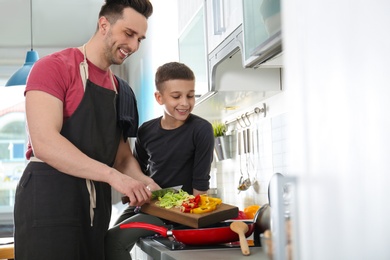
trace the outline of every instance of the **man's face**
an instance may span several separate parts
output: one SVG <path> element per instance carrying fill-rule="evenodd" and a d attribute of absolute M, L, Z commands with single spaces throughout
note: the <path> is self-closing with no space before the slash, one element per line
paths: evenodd
<path fill-rule="evenodd" d="M 147 19 L 141 14 L 131 8 L 124 8 L 123 15 L 122 19 L 118 19 L 114 24 L 109 24 L 108 32 L 105 36 L 105 55 L 111 64 L 122 64 L 126 58 L 138 50 L 140 43 L 145 37 L 147 29 Z"/>

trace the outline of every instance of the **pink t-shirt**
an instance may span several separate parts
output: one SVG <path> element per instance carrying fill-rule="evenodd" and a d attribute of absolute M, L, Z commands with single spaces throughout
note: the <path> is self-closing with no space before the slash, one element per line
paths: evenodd
<path fill-rule="evenodd" d="M 84 57 L 78 48 L 68 48 L 63 50 L 46 56 L 38 60 L 34 65 L 29 75 L 26 86 L 26 92 L 32 90 L 38 90 L 46 92 L 54 96 L 63 102 L 63 116 L 64 122 L 71 116 L 81 102 L 84 92 L 83 84 L 80 73 L 80 63 L 83 61 Z M 110 77 L 111 73 L 100 69 L 87 60 L 89 69 L 89 80 L 98 85 L 109 89 L 113 89 L 112 82 Z M 26 156 L 28 160 L 30 158 L 32 149 L 29 141 Z M 118 85 L 116 80 L 114 76 L 115 84 Z"/>

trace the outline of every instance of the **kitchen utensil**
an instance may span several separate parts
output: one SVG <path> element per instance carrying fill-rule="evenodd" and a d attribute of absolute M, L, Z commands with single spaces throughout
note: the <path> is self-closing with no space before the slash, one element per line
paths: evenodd
<path fill-rule="evenodd" d="M 218 223 L 219 227 L 212 227 L 196 229 L 190 229 L 186 228 L 182 229 L 169 229 L 164 226 L 159 226 L 147 223 L 141 222 L 133 222 L 129 223 L 121 224 L 119 228 L 142 228 L 153 231 L 160 234 L 164 237 L 172 237 L 178 241 L 186 245 L 204 245 L 221 244 L 226 243 L 235 242 L 239 240 L 239 235 L 235 232 L 231 230 L 229 222 L 222 222 Z M 249 237 L 252 233 L 254 229 L 254 222 L 249 222 L 245 224 L 248 226 L 248 230 L 245 234 L 245 237 Z"/>
<path fill-rule="evenodd" d="M 258 230 L 260 234 L 267 230 L 271 228 L 271 209 L 269 204 L 264 204 L 258 211 L 256 214 L 258 215 L 256 217 L 255 215 L 256 222 L 256 226 L 257 232 Z"/>
<path fill-rule="evenodd" d="M 177 192 L 181 189 L 183 185 L 179 185 L 177 186 L 171 187 L 158 190 L 152 191 L 152 194 L 151 199 L 154 199 L 162 196 L 169 192 Z M 123 196 L 121 199 L 123 204 L 129 203 L 130 201 L 129 197 L 127 196 Z"/>
<path fill-rule="evenodd" d="M 263 204 L 258 210 L 255 215 L 253 220 L 255 224 L 254 232 L 253 234 L 253 238 L 255 246 L 259 246 L 261 245 L 260 240 L 260 235 L 266 231 L 271 229 L 271 209 L 269 204 Z"/>
<path fill-rule="evenodd" d="M 247 240 L 246 241 L 245 233 L 248 232 L 248 225 L 242 221 L 235 221 L 230 224 L 230 229 L 235 232 L 239 235 L 240 247 L 243 255 L 250 255 L 250 252 Z"/>
<path fill-rule="evenodd" d="M 253 126 L 252 133 L 252 137 L 251 141 L 253 150 L 252 151 L 253 161 L 252 159 L 253 167 L 253 171 L 254 173 L 252 177 L 252 185 L 256 191 L 257 192 L 259 192 L 259 184 L 257 181 L 257 176 L 259 171 L 260 161 L 260 148 L 259 131 L 259 127 L 258 123 L 254 125 Z"/>
<path fill-rule="evenodd" d="M 240 191 L 244 191 L 246 190 L 251 186 L 251 182 L 249 178 L 245 178 L 244 176 L 241 176 L 239 182 L 239 184 L 238 189 L 240 193 Z"/>
<path fill-rule="evenodd" d="M 278 178 L 282 178 L 285 176 L 280 173 L 276 173 L 272 175 L 268 185 L 268 199 L 270 206 L 272 206 L 271 203 L 271 187 L 276 186 L 272 183 L 276 183 Z"/>
<path fill-rule="evenodd" d="M 169 209 L 163 208 L 157 205 L 156 202 L 158 200 L 153 200 L 149 203 L 142 204 L 141 211 L 144 213 L 177 223 L 194 228 L 199 228 L 209 226 L 222 221 L 235 218 L 238 216 L 239 210 L 237 206 L 235 206 L 223 203 L 217 206 L 216 210 L 207 213 L 199 214 L 185 213 L 181 212 L 179 208 L 174 207 Z"/>
<path fill-rule="evenodd" d="M 244 134 L 244 137 L 246 141 L 244 143 L 246 147 L 246 164 L 247 176 L 247 180 L 245 181 L 247 188 L 247 189 L 252 185 L 250 175 L 250 167 L 251 169 L 253 165 L 251 159 L 251 154 L 253 150 L 251 147 L 251 139 L 250 134 L 251 136 L 250 128 L 247 128 L 246 131 L 246 139 Z"/>
<path fill-rule="evenodd" d="M 244 181 L 244 177 L 242 169 L 242 136 L 242 132 L 237 132 L 237 141 L 238 155 L 240 162 L 240 170 L 241 176 L 239 180 L 239 183 L 238 188 L 239 192 L 245 188 Z"/>
<path fill-rule="evenodd" d="M 246 178 L 244 176 L 242 164 L 242 155 L 244 152 L 244 156 L 247 152 L 247 144 L 246 131 L 244 130 L 241 132 L 239 132 L 237 137 L 238 141 L 238 151 L 240 163 L 240 170 L 241 176 L 239 180 L 239 183 L 238 188 L 239 192 L 247 190 L 251 185 L 251 182 L 248 174 L 248 178 Z M 242 151 L 242 144 L 244 149 Z"/>

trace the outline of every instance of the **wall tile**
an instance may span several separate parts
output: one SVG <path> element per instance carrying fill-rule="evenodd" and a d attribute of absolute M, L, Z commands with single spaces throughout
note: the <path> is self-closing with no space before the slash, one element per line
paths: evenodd
<path fill-rule="evenodd" d="M 242 210 L 247 206 L 254 204 L 262 205 L 268 202 L 268 183 L 272 175 L 277 172 L 284 174 L 287 172 L 286 155 L 286 118 L 285 113 L 268 118 L 261 117 L 251 118 L 251 129 L 253 136 L 253 141 L 255 145 L 252 153 L 239 156 L 237 146 L 237 133 L 241 129 L 234 129 L 230 131 L 232 146 L 232 158 L 225 160 L 213 163 L 217 170 L 217 178 L 218 196 L 226 203 L 238 206 Z M 239 192 L 237 189 L 242 170 L 244 177 L 247 177 L 247 161 L 250 166 L 249 171 L 253 184 L 248 190 Z M 240 158 L 241 160 L 241 168 L 240 165 Z"/>

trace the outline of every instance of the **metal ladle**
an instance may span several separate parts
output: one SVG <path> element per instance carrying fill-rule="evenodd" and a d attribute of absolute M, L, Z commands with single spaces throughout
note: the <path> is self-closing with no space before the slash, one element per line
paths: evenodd
<path fill-rule="evenodd" d="M 241 175 L 238 188 L 239 192 L 247 190 L 251 185 L 251 182 L 249 176 L 249 172 L 248 174 L 248 178 L 245 178 L 243 173 L 242 166 L 242 152 L 241 147 L 243 142 L 244 144 L 244 154 L 245 154 L 247 150 L 246 139 L 246 134 L 245 130 L 241 133 L 242 132 L 238 132 L 238 151 L 240 163 L 240 169 Z"/>
<path fill-rule="evenodd" d="M 252 150 L 250 137 L 251 133 L 249 127 L 244 133 L 244 144 L 246 147 L 246 162 L 247 178 L 244 182 L 246 183 L 248 189 L 252 184 L 250 174 L 251 154 Z M 246 137 L 245 135 L 246 132 Z M 245 141 L 246 139 L 246 143 Z"/>
<path fill-rule="evenodd" d="M 238 190 L 240 191 L 244 191 L 248 189 L 249 189 L 250 185 L 251 187 L 251 182 L 249 178 L 244 178 L 244 176 L 241 176 L 239 182 Z"/>

